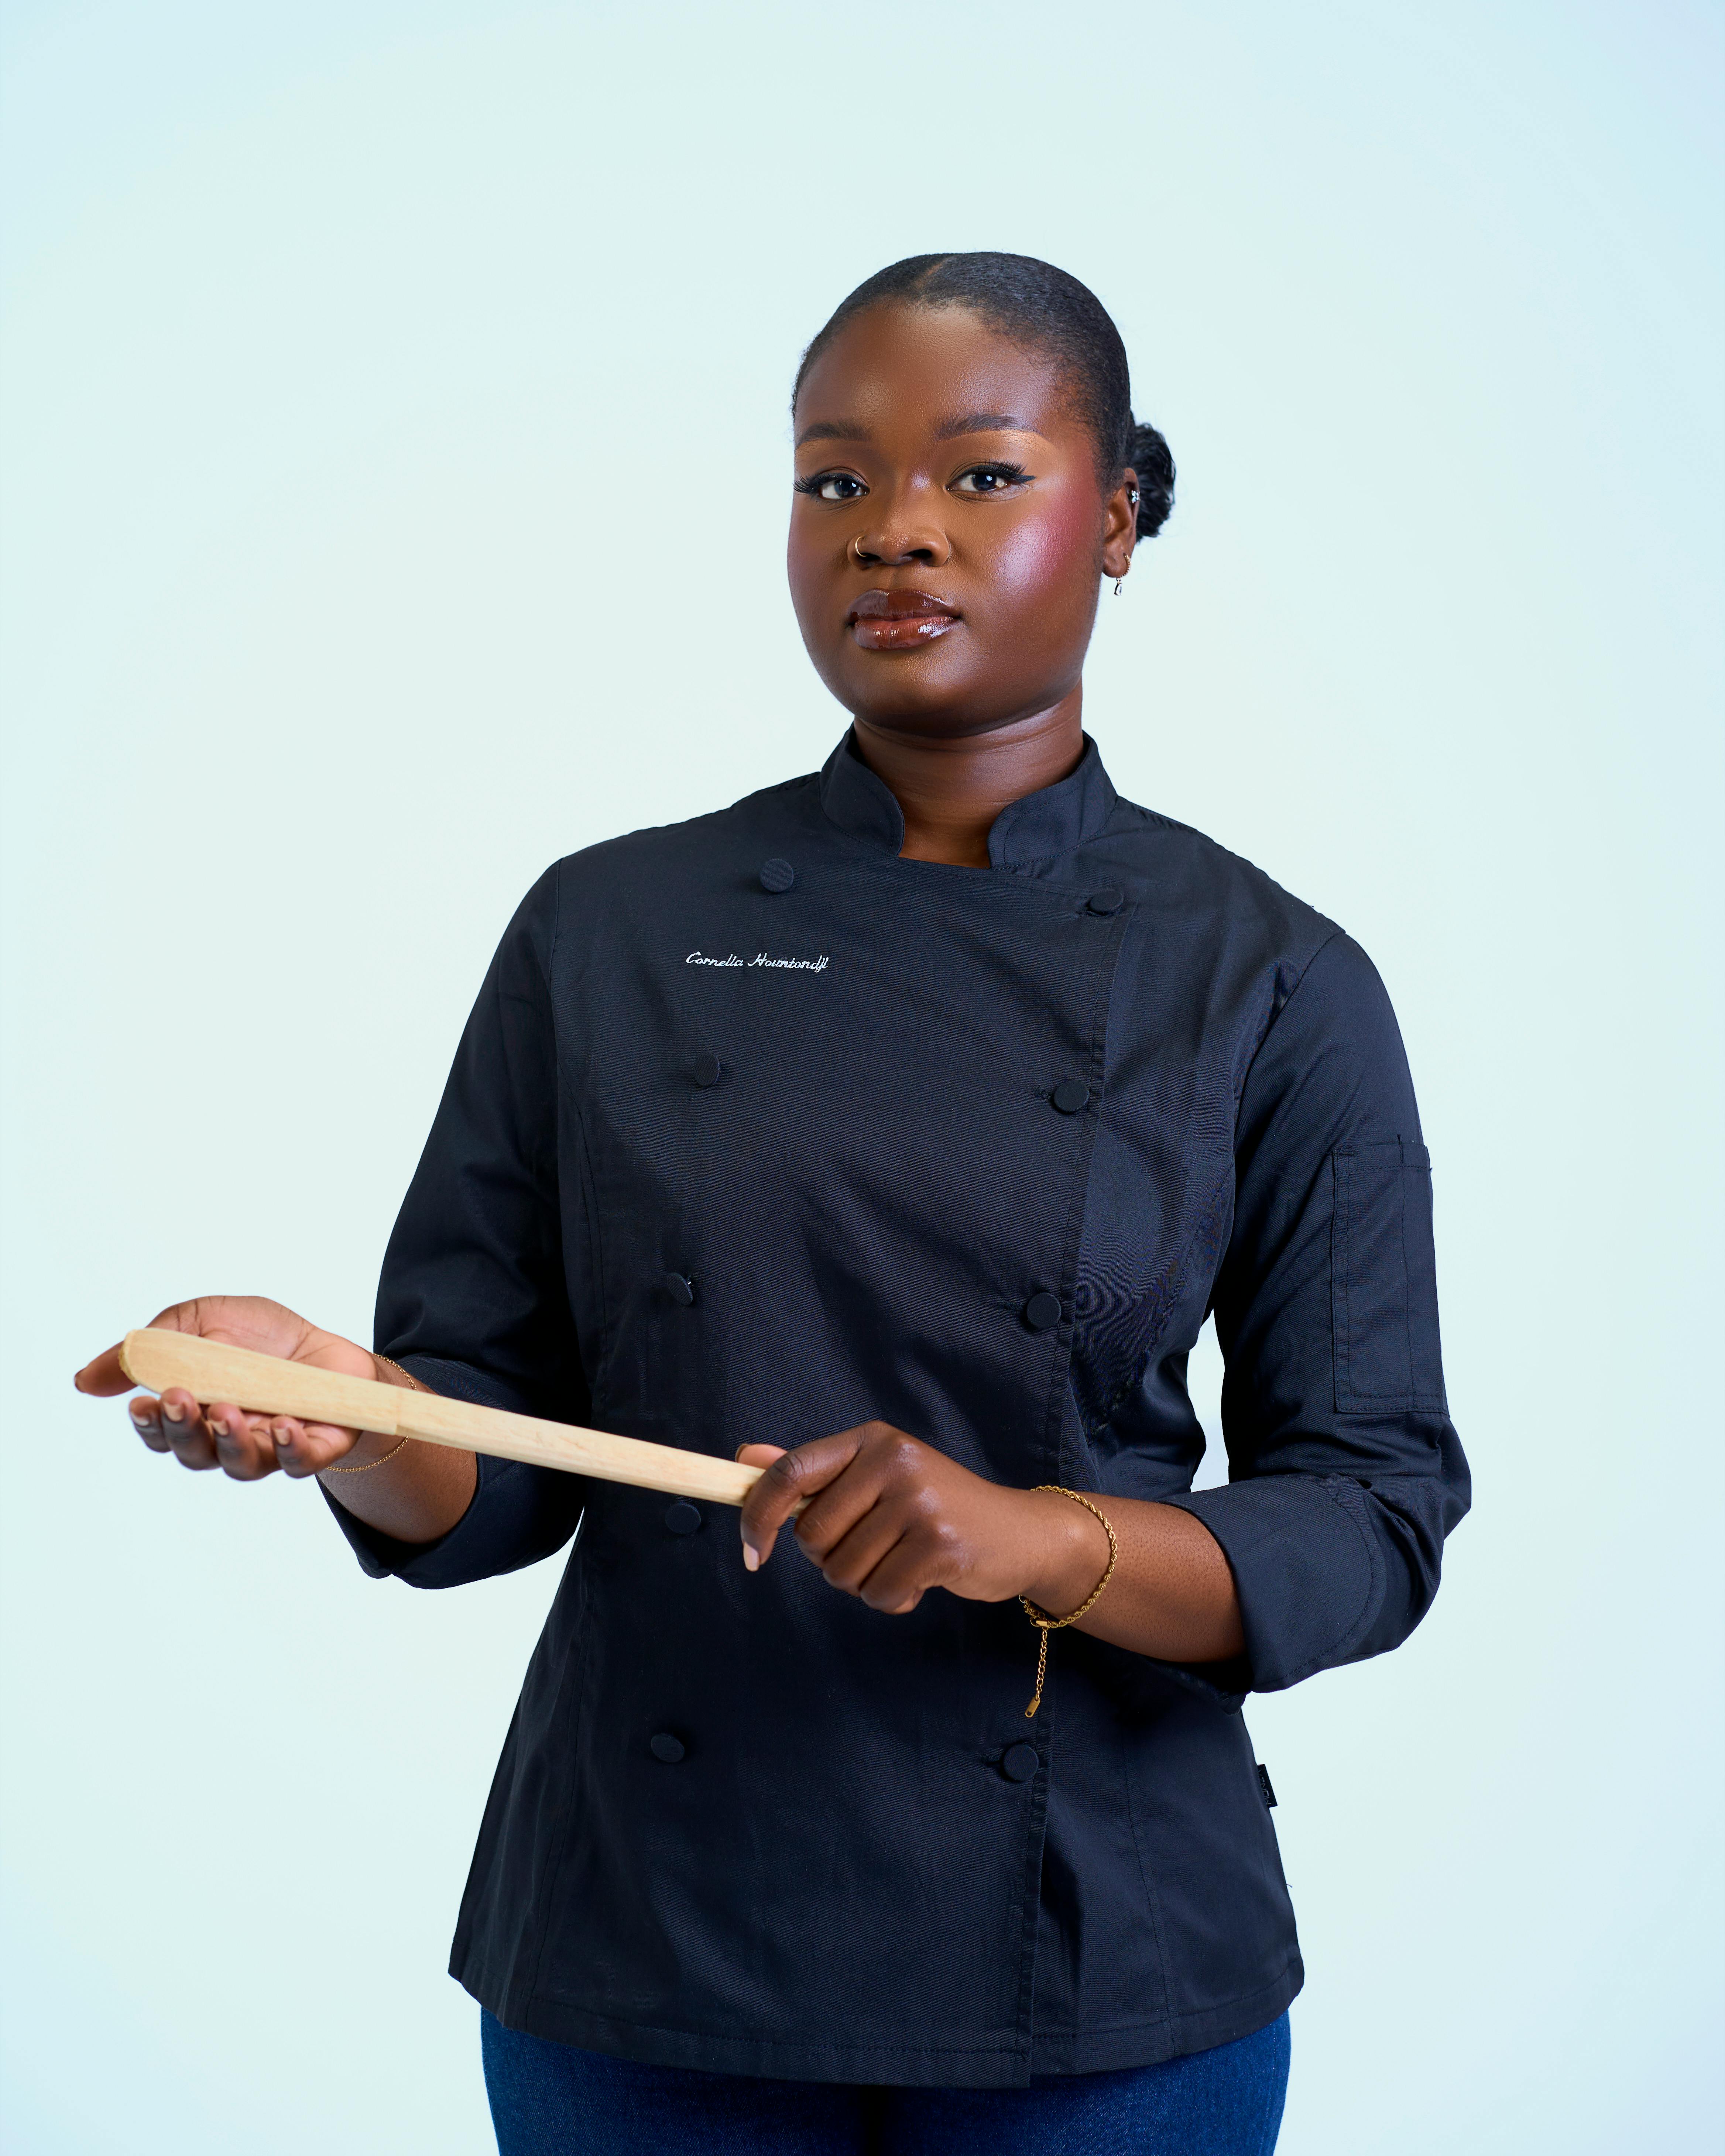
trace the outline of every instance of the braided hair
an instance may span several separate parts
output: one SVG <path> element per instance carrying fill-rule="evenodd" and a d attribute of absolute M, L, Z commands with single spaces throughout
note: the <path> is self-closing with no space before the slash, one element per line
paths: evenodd
<path fill-rule="evenodd" d="M 893 302 L 916 307 L 966 307 L 1010 340 L 1052 357 L 1068 381 L 1078 415 L 1096 439 L 1099 479 L 1107 491 L 1128 466 L 1137 479 L 1137 534 L 1144 539 L 1160 531 L 1173 507 L 1175 469 L 1167 441 L 1153 426 L 1136 421 L 1132 413 L 1129 371 L 1123 342 L 1110 315 L 1088 288 L 1070 274 L 1035 258 L 995 251 L 913 255 L 875 273 L 843 300 L 803 354 L 793 394 L 793 408 L 809 368 L 850 319 L 874 305 Z"/>

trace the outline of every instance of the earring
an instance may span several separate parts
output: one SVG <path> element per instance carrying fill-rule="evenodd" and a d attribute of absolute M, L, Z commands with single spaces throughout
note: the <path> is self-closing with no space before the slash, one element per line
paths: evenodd
<path fill-rule="evenodd" d="M 1114 596 L 1117 597 L 1121 595 L 1123 581 L 1123 578 L 1117 579 L 1114 587 Z"/>

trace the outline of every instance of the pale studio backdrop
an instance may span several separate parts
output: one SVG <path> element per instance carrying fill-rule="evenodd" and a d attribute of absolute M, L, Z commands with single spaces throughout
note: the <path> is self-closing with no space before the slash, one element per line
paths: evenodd
<path fill-rule="evenodd" d="M 470 0 L 13 4 L 6 14 L 4 461 L 8 916 L 5 1807 L 8 2149 L 23 2156 L 454 2156 L 487 2146 L 473 2008 L 442 1968 L 483 1794 L 557 1567 L 439 1597 L 364 1580 L 311 1489 L 186 1476 L 69 1389 L 74 1366 L 170 1298 L 260 1290 L 363 1336 L 381 1249 L 495 937 L 548 860 L 620 829 L 699 812 L 820 762 L 842 722 L 803 662 L 782 582 L 788 385 L 799 346 L 861 275 L 926 247 L 1001 247 L 1054 258 L 1104 297 L 1180 465 L 1179 508 L 1099 628 L 1086 708 L 1122 790 L 1212 833 L 1341 921 L 1376 957 L 1403 1018 L 1435 1159 L 1448 1377 L 1478 1486 L 1434 1614 L 1404 1651 L 1253 1707 L 1311 1973 L 1296 2008 L 1286 2156 L 1684 2156 L 1717 2146 L 1717 1125 L 1714 1093 L 1719 526 L 1719 8 L 1675 4 L 957 5 L 913 13 L 772 5 L 523 8 Z"/>

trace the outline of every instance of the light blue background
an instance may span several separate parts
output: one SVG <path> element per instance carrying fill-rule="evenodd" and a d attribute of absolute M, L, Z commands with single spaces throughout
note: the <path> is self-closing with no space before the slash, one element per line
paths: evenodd
<path fill-rule="evenodd" d="M 788 383 L 799 346 L 862 275 L 927 246 L 1001 246 L 1055 258 L 1102 295 L 1181 468 L 1176 517 L 1100 624 L 1086 711 L 1122 789 L 1213 833 L 1343 921 L 1374 953 L 1401 1012 L 1435 1160 L 1448 1375 L 1479 1491 L 1433 1617 L 1403 1652 L 1255 1707 L 1311 1974 L 1296 2015 L 1287 2156 L 1599 2155 L 1717 2147 L 1717 1014 L 1720 9 L 1671 4 L 542 8 L 443 0 L 12 7 L 5 31 L 4 671 L 9 751 L 5 1793 L 8 2149 L 33 2156 L 449 2156 L 487 2146 L 472 2008 L 441 1969 L 482 1795 L 556 1568 L 437 1598 L 364 1581 L 310 1490 L 186 1476 L 68 1388 L 74 1366 L 167 1300 L 210 1289 L 263 1291 L 363 1335 L 379 1252 L 490 949 L 519 895 L 551 858 L 636 823 L 685 817 L 819 762 L 841 723 L 803 660 L 782 583 Z"/>

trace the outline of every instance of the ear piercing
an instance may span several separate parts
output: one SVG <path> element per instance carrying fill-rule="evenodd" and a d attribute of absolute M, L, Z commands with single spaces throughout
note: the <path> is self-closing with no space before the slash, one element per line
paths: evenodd
<path fill-rule="evenodd" d="M 1135 511 L 1139 501 L 1139 490 L 1137 485 L 1129 484 L 1127 488 L 1128 503 Z M 1113 594 L 1117 597 L 1121 595 L 1123 577 L 1116 580 Z"/>

